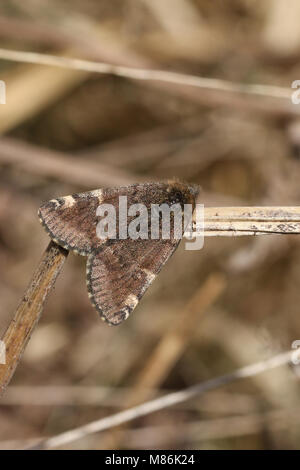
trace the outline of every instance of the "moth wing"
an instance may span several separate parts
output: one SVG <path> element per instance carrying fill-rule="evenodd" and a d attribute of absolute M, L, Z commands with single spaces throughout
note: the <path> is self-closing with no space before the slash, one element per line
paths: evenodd
<path fill-rule="evenodd" d="M 163 266 L 174 252 L 180 241 L 175 239 L 171 240 L 134 240 L 129 239 L 125 240 L 120 240 L 115 243 L 111 242 L 100 248 L 97 252 L 93 253 L 88 257 L 87 268 L 87 283 L 89 296 L 93 304 L 99 313 L 102 319 L 112 325 L 117 325 L 127 318 L 134 309 L 145 292 L 151 284 Z"/>
<path fill-rule="evenodd" d="M 119 196 L 127 196 L 128 200 L 128 204 L 139 203 L 144 203 L 148 208 L 151 202 L 158 198 L 159 203 L 163 199 L 168 186 L 166 183 L 145 183 L 116 188 L 104 189 L 99 189 L 50 200 L 40 207 L 38 213 L 40 221 L 52 239 L 67 250 L 72 250 L 82 255 L 86 256 L 105 242 L 96 236 L 96 227 L 99 219 L 96 215 L 97 208 L 101 204 L 110 204 L 114 206 L 116 210 L 118 222 Z"/>
<path fill-rule="evenodd" d="M 50 201 L 41 206 L 39 213 L 40 220 L 52 239 L 68 250 L 73 250 L 82 255 L 88 256 L 87 271 L 87 281 L 90 298 L 103 319 L 113 325 L 117 325 L 127 318 L 163 266 L 178 246 L 180 239 L 175 238 L 171 227 L 171 237 L 167 239 L 141 239 L 135 240 L 129 239 L 101 240 L 97 235 L 96 228 L 98 223 L 97 208 L 103 203 L 112 205 L 116 210 L 116 221 L 118 226 L 119 222 L 119 196 L 126 196 L 129 204 L 143 203 L 149 210 L 151 204 L 159 204 L 166 203 L 170 204 L 179 203 L 182 208 L 185 203 L 194 203 L 198 189 L 176 182 L 171 184 L 165 183 L 147 183 L 102 190 L 97 190 L 56 199 Z"/>
<path fill-rule="evenodd" d="M 52 239 L 67 250 L 72 250 L 82 255 L 87 256 L 92 250 L 98 248 L 102 241 L 96 235 L 96 228 L 98 221 L 96 214 L 97 208 L 106 198 L 108 193 L 111 199 L 113 196 L 112 191 L 99 189 L 92 191 L 51 200 L 42 205 L 39 209 L 38 214 L 40 221 Z"/>

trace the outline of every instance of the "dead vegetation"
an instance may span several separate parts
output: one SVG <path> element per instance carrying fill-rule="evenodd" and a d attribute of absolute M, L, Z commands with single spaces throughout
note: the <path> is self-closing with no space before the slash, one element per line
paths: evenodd
<path fill-rule="evenodd" d="M 7 0 L 0 5 L 0 48 L 66 57 L 143 70 L 160 70 L 216 80 L 214 89 L 150 79 L 138 80 L 112 73 L 103 74 L 0 59 L 0 79 L 7 83 L 7 104 L 0 106 L 0 318 L 1 338 L 49 241 L 35 215 L 42 201 L 73 192 L 140 181 L 177 177 L 202 185 L 201 201 L 207 206 L 300 206 L 299 167 L 299 105 L 293 105 L 288 97 L 292 81 L 300 79 L 298 60 L 300 43 L 298 23 L 299 2 L 279 0 L 264 2 L 240 0 L 216 1 L 188 0 L 56 1 L 48 2 Z M 0 448 L 18 448 L 121 411 L 169 391 L 181 390 L 291 349 L 292 342 L 300 338 L 299 302 L 300 262 L 298 235 L 260 237 L 206 238 L 204 249 L 195 253 L 179 248 L 130 319 L 118 328 L 109 328 L 100 321 L 88 300 L 84 278 L 84 259 L 70 255 L 10 386 L 0 403 Z M 161 448 L 258 449 L 299 448 L 299 388 L 297 368 L 286 365 L 140 418 L 115 431 L 91 434 L 63 446 L 67 448 Z M 262 94 L 246 93 L 258 84 Z M 249 229 L 252 220 L 241 220 L 237 221 Z M 211 232 L 217 227 L 212 219 Z"/>

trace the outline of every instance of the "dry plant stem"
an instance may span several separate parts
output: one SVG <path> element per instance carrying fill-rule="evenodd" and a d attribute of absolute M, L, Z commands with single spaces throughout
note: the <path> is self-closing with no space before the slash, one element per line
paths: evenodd
<path fill-rule="evenodd" d="M 282 234 L 300 234 L 300 207 L 285 207 L 276 206 L 272 207 L 210 207 L 204 208 L 204 236 L 232 236 L 253 235 Z"/>
<path fill-rule="evenodd" d="M 97 73 L 111 74 L 127 78 L 139 80 L 152 80 L 197 87 L 202 88 L 221 90 L 241 94 L 264 96 L 274 98 L 291 99 L 291 89 L 276 86 L 256 84 L 245 84 L 230 82 L 225 80 L 205 78 L 187 74 L 158 70 L 144 69 L 108 64 L 109 63 L 91 61 L 73 58 L 57 56 L 32 52 L 16 51 L 4 49 L 0 49 L 0 59 L 21 62 L 25 62 L 34 64 L 47 65 Z"/>
<path fill-rule="evenodd" d="M 10 385 L 6 392 L 1 399 L 1 406 L 29 406 L 33 408 L 41 406 L 46 407 L 72 406 L 77 407 L 83 406 L 90 407 L 100 407 L 97 409 L 102 409 L 115 408 L 120 409 L 120 405 L 132 391 L 132 387 L 113 386 L 67 385 L 51 385 L 39 386 L 35 384 L 31 386 L 15 385 Z M 193 411 L 198 410 L 208 413 L 213 412 L 217 412 L 222 415 L 237 413 L 251 413 L 256 411 L 256 403 L 253 397 L 245 394 L 221 391 L 217 391 L 210 394 L 195 402 L 186 402 L 178 405 L 177 409 Z M 147 399 L 154 398 L 170 393 L 170 389 L 155 389 L 147 390 Z"/>
<path fill-rule="evenodd" d="M 4 391 L 13 375 L 33 331 L 40 317 L 46 300 L 67 257 L 68 252 L 51 241 L 48 246 L 19 305 L 13 318 L 9 326 L 2 339 L 6 347 L 6 364 L 0 366 L 0 396 Z"/>
<path fill-rule="evenodd" d="M 126 407 L 133 406 L 149 398 L 152 389 L 158 388 L 162 381 L 168 376 L 169 372 L 182 354 L 189 343 L 195 329 L 195 325 L 199 325 L 202 316 L 214 303 L 219 297 L 226 287 L 226 280 L 220 273 L 212 273 L 205 281 L 192 297 L 183 310 L 177 314 L 173 324 L 167 331 L 153 351 L 137 378 L 136 383 L 126 401 Z"/>
<path fill-rule="evenodd" d="M 206 392 L 234 382 L 241 379 L 252 377 L 263 372 L 288 364 L 294 359 L 299 358 L 299 353 L 295 357 L 296 351 L 287 351 L 260 362 L 244 367 L 233 372 L 190 387 L 184 390 L 168 394 L 164 396 L 144 403 L 140 405 L 115 414 L 99 420 L 93 421 L 87 424 L 42 441 L 30 449 L 49 449 L 63 446 L 91 434 L 102 431 L 150 414 L 157 411 L 182 403 Z"/>
<path fill-rule="evenodd" d="M 140 68 L 116 65 L 105 62 L 97 62 L 67 57 L 62 57 L 32 52 L 16 51 L 4 49 L 0 49 L 0 59 L 59 67 L 88 72 L 111 74 L 122 77 L 147 82 L 165 91 L 181 95 L 189 99 L 193 99 L 203 104 L 222 105 L 244 109 L 278 114 L 299 115 L 299 108 L 291 102 L 291 89 L 275 86 L 256 84 L 246 84 L 230 82 L 225 80 L 207 78 L 186 74 L 162 70 L 156 70 L 148 68 Z M 194 93 L 197 89 L 202 93 Z"/>
<path fill-rule="evenodd" d="M 52 66 L 94 73 L 110 74 L 134 80 L 138 80 L 167 92 L 179 95 L 205 105 L 221 105 L 251 111 L 283 115 L 299 116 L 299 107 L 294 105 L 291 100 L 291 89 L 277 86 L 257 84 L 249 84 L 237 83 L 219 79 L 205 78 L 192 75 L 162 70 L 154 70 L 151 63 L 140 61 L 136 62 L 135 57 L 129 54 L 130 64 L 141 64 L 142 67 L 116 65 L 105 62 L 99 62 L 32 52 L 16 51 L 4 49 L 0 49 L 0 59 L 19 62 Z"/>
<path fill-rule="evenodd" d="M 184 352 L 191 339 L 195 329 L 195 325 L 199 325 L 201 317 L 218 298 L 226 286 L 226 280 L 220 273 L 212 273 L 196 292 L 186 306 L 176 315 L 176 319 L 172 325 L 167 330 L 160 341 L 151 354 L 138 375 L 134 385 L 126 398 L 125 397 L 123 408 L 129 408 L 143 402 L 151 397 L 151 390 L 158 388 L 161 383 L 168 375 L 170 371 Z M 124 438 L 125 430 L 125 426 L 108 435 L 110 436 L 101 444 L 105 448 L 119 448 Z"/>

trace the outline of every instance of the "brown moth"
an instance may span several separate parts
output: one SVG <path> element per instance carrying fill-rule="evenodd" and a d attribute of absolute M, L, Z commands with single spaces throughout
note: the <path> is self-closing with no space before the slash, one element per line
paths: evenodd
<path fill-rule="evenodd" d="M 127 318 L 134 309 L 145 292 L 166 262 L 174 252 L 181 240 L 174 237 L 174 231 L 171 226 L 170 239 L 163 239 L 160 232 L 159 239 L 134 239 L 128 238 L 122 239 L 118 236 L 114 239 L 99 239 L 96 229 L 99 219 L 96 213 L 98 206 L 102 204 L 112 204 L 118 213 L 120 196 L 127 196 L 128 205 L 142 203 L 150 210 L 151 204 L 180 204 L 182 211 L 184 204 L 191 204 L 195 207 L 195 198 L 199 191 L 198 187 L 175 181 L 164 183 L 152 183 L 136 184 L 124 187 L 104 189 L 100 189 L 50 200 L 41 206 L 38 213 L 40 221 L 52 239 L 64 248 L 87 257 L 87 284 L 89 297 L 102 318 L 111 325 L 117 325 Z"/>

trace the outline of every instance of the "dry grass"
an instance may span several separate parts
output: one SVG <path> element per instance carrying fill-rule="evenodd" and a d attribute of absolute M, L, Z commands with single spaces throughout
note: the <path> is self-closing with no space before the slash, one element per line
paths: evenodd
<path fill-rule="evenodd" d="M 298 233 L 299 179 L 299 107 L 289 101 L 290 84 L 299 77 L 298 56 L 300 49 L 297 0 L 290 9 L 284 0 L 266 2 L 181 0 L 165 16 L 161 2 L 118 0 L 114 2 L 69 0 L 48 2 L 8 0 L 0 6 L 1 49 L 106 63 L 109 74 L 0 60 L 0 79 L 7 83 L 7 105 L 0 105 L 0 261 L 0 332 L 4 335 L 48 240 L 35 215 L 43 200 L 98 187 L 177 177 L 202 185 L 201 201 L 208 208 L 230 206 L 240 233 L 269 230 L 254 208 L 292 207 L 292 231 Z M 44 437 L 57 435 L 123 411 L 125 407 L 171 391 L 184 390 L 247 365 L 266 360 L 290 348 L 293 341 L 300 338 L 299 302 L 300 256 L 298 235 L 281 236 L 277 234 L 266 237 L 206 237 L 203 251 L 189 252 L 180 247 L 129 320 L 118 328 L 109 328 L 99 321 L 86 296 L 83 258 L 70 256 L 59 279 L 0 406 L 0 445 L 4 448 L 29 446 Z M 182 448 L 257 449 L 299 448 L 299 394 L 298 371 L 287 364 L 180 405 L 148 414 L 126 425 L 126 433 L 94 433 L 65 444 L 62 448 L 101 448 L 111 442 L 122 448 Z M 224 214 L 217 222 L 207 210 L 208 232 L 233 230 Z M 285 214 L 270 221 L 272 232 L 288 229 Z M 146 70 L 146 80 L 130 79 L 115 71 Z M 253 218 L 243 219 L 241 207 L 252 208 Z M 245 93 L 258 84 L 263 94 Z M 198 86 L 189 86 L 187 77 L 197 77 Z M 161 81 L 153 71 L 165 71 Z M 41 389 L 40 400 L 34 399 Z"/>

